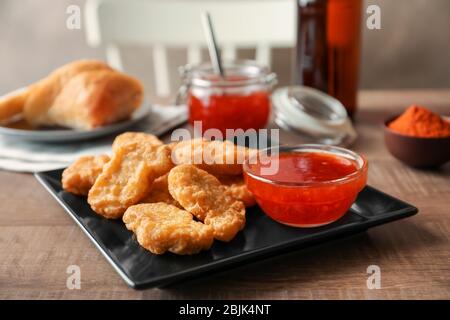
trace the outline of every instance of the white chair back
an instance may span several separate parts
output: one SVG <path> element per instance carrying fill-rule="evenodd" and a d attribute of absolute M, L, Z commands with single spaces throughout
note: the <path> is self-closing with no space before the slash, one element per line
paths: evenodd
<path fill-rule="evenodd" d="M 187 48 L 187 62 L 192 63 L 199 63 L 201 59 L 201 51 L 206 45 L 200 17 L 202 12 L 209 11 L 213 20 L 217 38 L 221 46 L 223 60 L 231 60 L 236 58 L 237 49 L 256 48 L 256 60 L 265 65 L 271 66 L 271 48 L 295 47 L 296 27 L 296 13 L 295 0 L 248 0 L 244 1 L 232 0 L 131 0 L 87 0 L 85 10 L 85 17 L 87 41 L 90 46 L 97 47 L 101 45 L 105 46 L 107 60 L 113 67 L 123 70 L 121 51 L 121 45 L 134 45 L 151 46 L 153 53 L 153 63 L 157 96 L 169 96 L 170 90 L 169 67 L 167 53 L 167 48 Z"/>

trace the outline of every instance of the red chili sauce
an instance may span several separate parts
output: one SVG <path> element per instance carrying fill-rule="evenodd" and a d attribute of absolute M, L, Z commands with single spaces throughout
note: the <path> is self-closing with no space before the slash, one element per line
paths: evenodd
<path fill-rule="evenodd" d="M 194 125 L 194 121 L 202 121 L 202 131 L 215 128 L 220 130 L 225 137 L 227 129 L 255 129 L 257 130 L 265 127 L 268 121 L 270 110 L 270 101 L 269 92 L 263 90 L 246 93 L 239 93 L 207 94 L 206 92 L 200 96 L 197 96 L 191 91 L 188 96 L 189 118 L 190 125 Z"/>
<path fill-rule="evenodd" d="M 366 184 L 367 174 L 367 166 L 360 170 L 355 160 L 322 152 L 290 152 L 270 157 L 271 165 L 264 163 L 249 164 L 249 169 L 245 173 L 245 178 L 248 188 L 254 195 L 261 208 L 275 220 L 288 225 L 310 227 L 327 224 L 340 218 L 350 207 L 355 200 L 357 195 Z M 262 176 L 261 168 L 278 165 L 278 171 L 272 175 Z"/>

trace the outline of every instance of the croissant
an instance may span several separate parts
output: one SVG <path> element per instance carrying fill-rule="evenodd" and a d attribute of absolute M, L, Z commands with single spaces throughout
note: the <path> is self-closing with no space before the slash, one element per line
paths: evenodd
<path fill-rule="evenodd" d="M 143 98 L 143 88 L 141 83 L 136 79 L 114 70 L 103 62 L 92 60 L 83 60 L 70 63 L 57 69 L 48 76 L 23 90 L 14 92 L 0 99 L 0 121 L 4 121 L 19 114 L 30 124 L 35 127 L 44 126 L 60 126 L 78 129 L 90 129 L 120 121 L 129 117 L 133 111 L 139 107 Z"/>

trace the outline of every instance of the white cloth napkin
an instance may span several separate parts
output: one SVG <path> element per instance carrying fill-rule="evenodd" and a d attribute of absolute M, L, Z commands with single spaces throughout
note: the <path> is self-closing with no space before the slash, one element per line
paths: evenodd
<path fill-rule="evenodd" d="M 57 169 L 65 167 L 83 155 L 87 155 L 110 154 L 113 136 L 98 139 L 67 143 L 46 143 L 32 142 L 4 136 L 0 136 L 0 169 L 19 172 L 37 172 Z M 187 118 L 185 107 L 175 106 L 154 106 L 150 114 L 144 119 L 135 125 L 127 129 L 127 131 L 141 131 L 150 133 L 158 136 L 167 132 L 185 122 Z"/>

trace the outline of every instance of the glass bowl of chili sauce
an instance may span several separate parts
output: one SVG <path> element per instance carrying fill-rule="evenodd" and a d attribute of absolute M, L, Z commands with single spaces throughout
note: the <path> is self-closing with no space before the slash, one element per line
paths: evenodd
<path fill-rule="evenodd" d="M 258 204 L 268 216 L 280 223 L 297 227 L 316 227 L 331 223 L 342 217 L 352 205 L 358 194 L 365 187 L 367 180 L 368 164 L 364 157 L 350 150 L 338 147 L 313 144 L 306 144 L 298 146 L 274 148 L 263 150 L 244 162 L 244 177 L 248 188 L 254 195 Z"/>
<path fill-rule="evenodd" d="M 265 127 L 269 119 L 271 108 L 270 94 L 276 81 L 276 75 L 270 72 L 269 69 L 249 60 L 223 62 L 225 76 L 221 77 L 216 74 L 210 64 L 206 63 L 196 66 L 186 65 L 179 70 L 184 83 L 182 87 L 188 108 L 190 124 L 194 126 L 194 122 L 201 121 L 201 133 L 209 129 L 218 129 L 225 137 L 228 129 L 238 130 L 260 129 Z"/>

